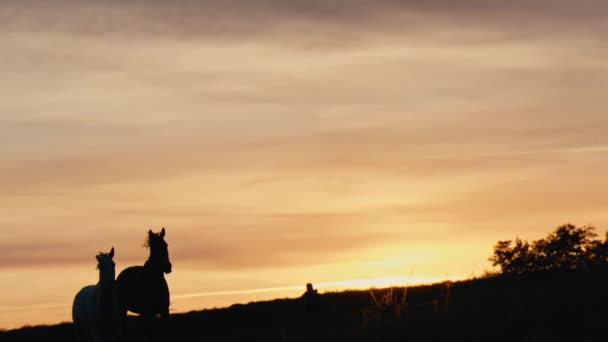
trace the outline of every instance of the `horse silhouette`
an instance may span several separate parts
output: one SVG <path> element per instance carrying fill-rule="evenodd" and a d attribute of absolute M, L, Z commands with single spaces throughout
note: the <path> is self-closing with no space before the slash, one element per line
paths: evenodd
<path fill-rule="evenodd" d="M 154 233 L 150 230 L 147 237 L 146 245 L 150 250 L 150 256 L 143 266 L 132 266 L 125 269 L 120 273 L 116 281 L 117 285 L 117 295 L 123 332 L 126 327 L 126 316 L 128 311 L 138 314 L 147 319 L 151 319 L 159 313 L 163 319 L 169 319 L 169 314 L 170 296 L 168 286 L 164 276 L 165 273 L 169 274 L 172 270 L 172 266 L 169 260 L 167 244 L 164 240 L 165 232 L 164 226 L 160 233 Z"/>
<path fill-rule="evenodd" d="M 113 260 L 114 252 L 113 246 L 109 253 L 99 252 L 96 257 L 98 263 L 97 267 L 99 270 L 99 282 L 95 285 L 90 285 L 82 288 L 75 296 L 72 309 L 72 315 L 77 341 L 110 341 L 114 339 L 116 313 L 115 298 L 115 264 Z"/>

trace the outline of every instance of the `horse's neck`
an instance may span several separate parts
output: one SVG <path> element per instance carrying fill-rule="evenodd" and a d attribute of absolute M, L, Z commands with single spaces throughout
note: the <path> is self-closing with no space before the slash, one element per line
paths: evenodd
<path fill-rule="evenodd" d="M 100 279 L 97 284 L 96 284 L 98 288 L 106 290 L 113 289 L 115 284 L 115 280 L 111 280 L 105 281 Z"/>
<path fill-rule="evenodd" d="M 113 297 L 114 296 L 115 288 L 114 283 L 99 283 L 98 286 L 99 293 L 100 299 L 103 302 L 107 301 L 108 299 Z"/>
<path fill-rule="evenodd" d="M 114 280 L 110 281 L 102 281 L 100 280 L 97 286 L 99 309 L 102 316 L 110 315 L 114 312 L 115 308 L 115 284 Z"/>
<path fill-rule="evenodd" d="M 163 272 L 159 267 L 155 266 L 154 262 L 150 259 L 148 259 L 145 263 L 143 268 L 146 273 L 152 276 L 157 277 L 164 277 Z"/>
<path fill-rule="evenodd" d="M 100 278 L 97 284 L 97 288 L 99 289 L 100 294 L 103 298 L 103 296 L 109 294 L 111 295 L 114 291 L 115 284 L 115 280 L 114 279 L 110 280 L 103 280 L 103 279 L 100 273 Z"/>

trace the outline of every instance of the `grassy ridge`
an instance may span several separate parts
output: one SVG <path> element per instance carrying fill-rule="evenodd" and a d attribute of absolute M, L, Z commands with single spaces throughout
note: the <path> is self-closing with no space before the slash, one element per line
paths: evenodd
<path fill-rule="evenodd" d="M 590 341 L 605 334 L 604 327 L 608 318 L 608 271 L 586 271 L 578 272 L 540 274 L 511 278 L 501 277 L 471 280 L 454 283 L 448 310 L 434 313 L 431 303 L 439 294 L 441 285 L 410 287 L 407 293 L 407 308 L 401 316 L 389 314 L 364 325 L 362 312 L 373 306 L 369 291 L 353 291 L 323 294 L 324 311 L 312 316 L 305 315 L 298 300 L 286 299 L 237 305 L 222 309 L 205 310 L 173 315 L 171 322 L 156 321 L 148 329 L 153 332 L 147 334 L 141 320 L 130 316 L 128 341 L 141 341 L 148 334 L 151 340 L 166 341 L 405 341 Z M 73 331 L 70 323 L 51 326 L 29 327 L 0 333 L 0 341 L 72 341 Z M 401 297 L 404 288 L 393 288 L 394 297 Z M 390 290 L 383 289 L 374 291 L 377 298 Z"/>

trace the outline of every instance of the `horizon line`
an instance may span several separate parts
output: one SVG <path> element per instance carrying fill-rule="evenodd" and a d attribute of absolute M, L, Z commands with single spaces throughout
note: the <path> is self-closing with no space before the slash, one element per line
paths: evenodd
<path fill-rule="evenodd" d="M 336 281 L 321 282 L 314 285 L 316 289 L 335 290 L 347 291 L 350 290 L 363 290 L 377 288 L 431 284 L 443 281 L 456 281 L 465 279 L 467 277 L 461 276 L 435 277 L 383 277 L 355 279 Z M 288 285 L 282 286 L 248 289 L 196 292 L 172 295 L 171 297 L 177 299 L 220 296 L 244 294 L 266 293 L 271 292 L 298 290 L 304 290 L 304 285 Z"/>

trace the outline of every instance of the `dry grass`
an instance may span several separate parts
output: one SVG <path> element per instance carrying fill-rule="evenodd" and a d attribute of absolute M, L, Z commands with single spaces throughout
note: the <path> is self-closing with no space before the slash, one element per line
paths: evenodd
<path fill-rule="evenodd" d="M 372 305 L 362 311 L 364 325 L 368 325 L 372 322 L 382 322 L 388 319 L 393 319 L 400 318 L 405 313 L 407 306 L 407 287 L 403 289 L 403 294 L 400 299 L 395 299 L 395 288 L 393 287 L 388 290 L 380 299 L 377 299 L 373 289 L 369 290 L 372 301 Z"/>
<path fill-rule="evenodd" d="M 408 310 L 407 295 L 408 287 L 404 288 L 402 296 L 398 297 L 396 294 L 397 290 L 393 287 L 388 290 L 379 298 L 372 288 L 369 291 L 372 301 L 371 306 L 362 310 L 363 320 L 363 325 L 366 326 L 373 322 L 381 322 L 403 318 Z M 410 312 L 415 313 L 421 311 L 430 311 L 435 314 L 448 309 L 452 294 L 453 283 L 449 281 L 442 283 L 438 294 L 432 301 L 410 305 Z"/>

